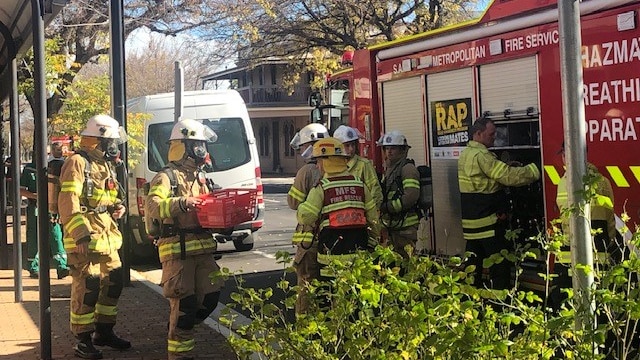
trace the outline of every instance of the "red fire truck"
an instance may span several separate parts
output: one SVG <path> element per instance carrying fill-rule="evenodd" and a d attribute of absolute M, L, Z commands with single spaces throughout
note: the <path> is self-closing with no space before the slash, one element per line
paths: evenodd
<path fill-rule="evenodd" d="M 543 172 L 543 180 L 528 187 L 511 189 L 515 224 L 524 229 L 524 236 L 543 231 L 558 213 L 555 203 L 556 185 L 564 172 L 559 150 L 563 141 L 563 131 L 558 14 L 556 0 L 495 0 L 479 19 L 355 51 L 344 59 L 351 63 L 350 67 L 330 77 L 331 98 L 343 99 L 330 112 L 330 127 L 334 129 L 343 122 L 357 128 L 364 134 L 360 152 L 371 159 L 381 171 L 381 153 L 374 144 L 382 132 L 399 129 L 406 135 L 411 146 L 409 155 L 417 164 L 431 166 L 434 196 L 429 251 L 447 256 L 464 252 L 457 173 L 457 159 L 468 141 L 468 128 L 476 117 L 484 115 L 494 120 L 498 129 L 494 150 L 502 160 L 516 160 L 524 163 L 535 162 Z M 614 188 L 616 213 L 626 212 L 638 223 L 640 205 L 640 30 L 639 20 L 640 0 L 586 0 L 580 3 L 581 19 L 588 159 L 610 178 Z"/>
<path fill-rule="evenodd" d="M 59 143 L 62 147 L 63 155 L 64 157 L 68 157 L 74 153 L 74 140 L 73 136 L 55 136 L 50 138 L 50 142 L 51 144 L 55 143 Z"/>

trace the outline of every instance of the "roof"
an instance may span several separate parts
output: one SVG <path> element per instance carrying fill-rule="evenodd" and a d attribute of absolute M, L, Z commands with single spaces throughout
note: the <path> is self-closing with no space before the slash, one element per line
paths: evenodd
<path fill-rule="evenodd" d="M 33 42 L 32 11 L 31 6 L 32 0 L 0 0 L 0 84 L 7 84 L 10 80 L 10 68 L 14 53 L 22 54 L 32 47 Z M 45 26 L 50 23 L 66 4 L 68 0 L 39 0 L 44 3 L 45 14 L 44 18 Z M 0 86 L 0 100 L 6 98 L 11 88 L 7 86 Z"/>
<path fill-rule="evenodd" d="M 267 58 L 255 64 L 243 66 L 237 66 L 220 71 L 210 74 L 201 76 L 202 81 L 223 80 L 227 79 L 235 75 L 241 74 L 248 70 L 254 68 L 258 66 L 267 65 L 279 65 L 277 64 L 285 65 L 291 63 L 288 60 L 279 58 Z"/>
<path fill-rule="evenodd" d="M 445 33 L 449 33 L 453 31 L 462 30 L 475 25 L 485 25 L 516 16 L 523 16 L 524 14 L 544 10 L 557 5 L 557 0 L 521 0 L 517 1 L 507 0 L 491 0 L 490 4 L 478 17 L 457 23 L 415 34 L 406 36 L 393 40 L 373 45 L 368 48 L 377 51 L 427 38 L 430 38 Z"/>

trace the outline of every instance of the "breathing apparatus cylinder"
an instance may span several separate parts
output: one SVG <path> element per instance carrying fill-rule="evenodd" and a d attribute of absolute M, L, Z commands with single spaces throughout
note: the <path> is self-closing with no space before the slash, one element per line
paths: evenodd
<path fill-rule="evenodd" d="M 431 168 L 428 166 L 418 166 L 417 169 L 419 173 L 420 193 L 418 205 L 421 209 L 426 210 L 433 206 L 433 200 L 432 179 Z"/>

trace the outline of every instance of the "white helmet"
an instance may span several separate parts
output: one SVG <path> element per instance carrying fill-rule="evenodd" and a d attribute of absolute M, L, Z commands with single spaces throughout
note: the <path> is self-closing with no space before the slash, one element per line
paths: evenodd
<path fill-rule="evenodd" d="M 293 138 L 290 143 L 290 146 L 295 149 L 298 149 L 302 145 L 310 142 L 314 142 L 320 139 L 330 137 L 327 129 L 324 125 L 317 123 L 311 123 L 302 128 Z"/>
<path fill-rule="evenodd" d="M 379 146 L 405 146 L 410 149 L 406 137 L 400 132 L 396 130 L 394 130 L 382 135 L 376 143 Z"/>
<path fill-rule="evenodd" d="M 118 143 L 123 143 L 127 141 L 127 134 L 115 119 L 108 115 L 100 114 L 92 117 L 87 121 L 86 128 L 79 135 L 84 136 L 95 137 L 99 138 L 116 139 Z"/>
<path fill-rule="evenodd" d="M 337 139 L 344 144 L 349 142 L 356 141 L 363 137 L 359 130 L 345 125 L 340 125 L 334 132 L 333 136 Z"/>
<path fill-rule="evenodd" d="M 195 140 L 211 142 L 217 141 L 217 134 L 212 129 L 193 119 L 183 119 L 176 123 L 173 128 L 169 140 Z"/>

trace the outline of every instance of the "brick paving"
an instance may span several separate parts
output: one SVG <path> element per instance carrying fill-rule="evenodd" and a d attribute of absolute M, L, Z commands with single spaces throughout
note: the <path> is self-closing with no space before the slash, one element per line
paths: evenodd
<path fill-rule="evenodd" d="M 132 276 L 131 286 L 124 289 L 119 304 L 118 323 L 113 331 L 120 336 L 132 342 L 133 347 L 128 351 L 122 352 L 106 347 L 101 348 L 105 359 L 134 360 L 154 360 L 167 359 L 166 346 L 167 325 L 169 308 L 167 300 L 155 289 L 156 285 L 149 283 L 141 278 Z M 14 270 L 0 270 L 0 359 L 5 360 L 40 359 L 39 306 L 38 280 L 29 278 L 28 271 L 22 271 L 23 283 L 23 302 L 15 303 L 14 280 Z M 51 322 L 52 334 L 51 338 L 52 358 L 61 360 L 76 359 L 72 348 L 76 342 L 69 329 L 69 303 L 71 278 L 58 280 L 54 269 L 50 272 L 51 280 Z M 223 334 L 226 330 L 211 325 L 203 324 L 197 327 L 196 338 L 196 359 L 236 360 L 237 358 Z"/>

